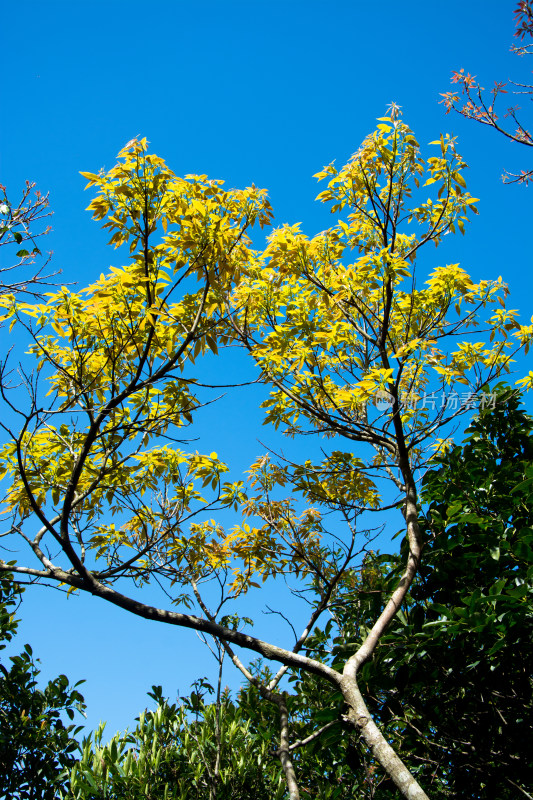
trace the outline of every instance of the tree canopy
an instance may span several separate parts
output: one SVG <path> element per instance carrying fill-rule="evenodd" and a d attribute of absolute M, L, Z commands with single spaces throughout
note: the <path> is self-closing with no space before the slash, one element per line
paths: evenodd
<path fill-rule="evenodd" d="M 342 169 L 326 166 L 318 175 L 328 186 L 319 196 L 339 217 L 331 228 L 309 239 L 296 226 L 276 228 L 262 251 L 252 248 L 251 227 L 271 225 L 272 211 L 263 189 L 230 190 L 203 175 L 176 176 L 142 139 L 129 141 L 112 170 L 84 174 L 98 193 L 88 208 L 111 235 L 110 245 L 129 250 L 128 262 L 77 293 L 64 287 L 37 304 L 3 296 L 4 322 L 27 332 L 35 372 L 22 372 L 29 404 L 24 410 L 4 363 L 1 391 L 10 419 L 1 423 L 9 439 L 1 450 L 1 470 L 7 481 L 5 509 L 12 521 L 7 533 L 22 539 L 31 557 L 27 563 L 0 562 L 0 570 L 90 593 L 142 617 L 212 635 L 263 698 L 276 706 L 280 721 L 278 754 L 292 800 L 300 795 L 291 753 L 288 708 L 280 684 L 288 669 L 307 672 L 336 687 L 347 707 L 346 718 L 405 798 L 428 797 L 375 722 L 359 688 L 358 673 L 369 661 L 408 593 L 421 562 L 424 537 L 419 521 L 418 481 L 433 445 L 443 449 L 451 424 L 508 368 L 516 351 L 528 347 L 533 334 L 504 303 L 508 291 L 502 279 L 474 282 L 458 264 L 425 266 L 421 248 L 463 229 L 476 203 L 465 188 L 464 163 L 451 136 L 442 136 L 432 143 L 436 154 L 426 157 L 395 106 Z M 317 433 L 333 439 L 322 463 L 280 461 L 267 454 L 252 466 L 249 487 L 241 480 L 226 480 L 230 468 L 214 453 L 187 452 L 186 432 L 202 406 L 201 356 L 241 344 L 272 391 L 265 404 L 266 420 L 296 436 Z M 403 515 L 407 541 L 401 573 L 351 653 L 337 667 L 302 652 L 320 614 L 332 609 L 343 578 L 365 545 L 359 538 L 362 515 L 391 506 Z M 243 632 L 227 609 L 253 586 L 275 576 L 292 577 L 313 590 L 308 624 L 290 649 Z M 137 590 L 151 580 L 163 584 L 172 604 L 186 606 L 184 611 L 153 607 Z M 246 665 L 235 646 L 282 665 L 266 682 Z M 220 510 L 233 511 L 238 521 L 228 531 L 215 517 Z M 220 598 L 214 607 L 202 592 L 206 581 L 219 586 Z M 533 374 L 520 383 L 531 386 Z"/>

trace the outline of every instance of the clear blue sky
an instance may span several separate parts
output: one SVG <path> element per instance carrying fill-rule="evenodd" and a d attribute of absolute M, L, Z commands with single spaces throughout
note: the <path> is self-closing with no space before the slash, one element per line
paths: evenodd
<path fill-rule="evenodd" d="M 445 5 L 419 0 L 410 3 L 300 0 L 244 0 L 209 1 L 71 0 L 28 1 L 2 9 L 1 57 L 3 105 L 0 145 L 0 180 L 14 196 L 26 178 L 50 193 L 54 229 L 47 242 L 65 282 L 89 283 L 119 257 L 105 247 L 105 236 L 84 210 L 90 199 L 79 172 L 113 166 L 117 151 L 134 135 L 144 135 L 177 174 L 204 173 L 238 187 L 253 183 L 268 189 L 278 223 L 300 221 L 310 235 L 330 224 L 329 214 L 313 200 L 318 190 L 312 174 L 335 158 L 342 165 L 394 100 L 423 145 L 447 131 L 459 136 L 459 150 L 470 165 L 469 190 L 480 199 L 480 213 L 462 238 L 448 237 L 435 262 L 458 262 L 477 279 L 504 277 L 525 320 L 531 313 L 531 218 L 533 189 L 501 184 L 503 168 L 516 172 L 525 167 L 531 152 L 472 122 L 445 113 L 438 94 L 449 90 L 450 71 L 464 67 L 490 86 L 493 79 L 528 81 L 527 62 L 511 54 L 515 0 L 450 0 Z M 139 620 L 89 597 L 69 600 L 59 593 L 32 587 L 21 609 L 22 623 L 15 650 L 28 640 L 42 660 L 45 677 L 64 672 L 72 679 L 86 678 L 85 694 L 89 704 L 89 728 L 109 719 L 109 732 L 127 726 L 145 705 L 145 694 L 152 683 L 162 683 L 167 694 L 186 693 L 193 678 L 211 673 L 210 656 L 193 634 Z M 268 439 L 251 395 L 224 400 L 233 411 L 224 426 L 215 423 L 206 448 L 245 466 L 264 449 L 255 439 Z M 275 636 L 275 622 L 269 617 L 260 632 Z"/>

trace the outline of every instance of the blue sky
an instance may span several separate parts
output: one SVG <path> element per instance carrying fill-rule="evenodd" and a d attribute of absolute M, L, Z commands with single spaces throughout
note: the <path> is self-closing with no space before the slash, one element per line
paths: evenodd
<path fill-rule="evenodd" d="M 135 135 L 143 135 L 177 174 L 205 173 L 232 186 L 255 184 L 268 189 L 277 224 L 300 222 L 310 235 L 331 223 L 326 209 L 313 201 L 318 191 L 313 174 L 335 158 L 342 165 L 393 100 L 402 107 L 404 116 L 423 146 L 444 131 L 458 136 L 458 148 L 469 164 L 469 191 L 480 199 L 479 212 L 463 238 L 448 236 L 434 263 L 459 262 L 475 279 L 503 277 L 510 285 L 512 304 L 523 312 L 523 322 L 531 313 L 532 266 L 530 236 L 533 188 L 502 185 L 502 170 L 520 171 L 531 152 L 476 124 L 445 113 L 438 93 L 448 91 L 451 71 L 463 67 L 489 86 L 494 79 L 528 81 L 528 63 L 511 54 L 514 1 L 477 0 L 436 4 L 415 0 L 411 3 L 278 0 L 175 1 L 104 0 L 69 2 L 27 0 L 17 8 L 11 3 L 2 12 L 1 62 L 4 94 L 0 146 L 0 180 L 14 196 L 27 178 L 50 195 L 54 227 L 47 243 L 64 282 L 86 284 L 120 258 L 105 246 L 106 237 L 85 210 L 90 199 L 79 172 L 111 167 L 120 148 Z M 89 704 L 89 728 L 109 719 L 109 731 L 125 727 L 145 704 L 145 695 L 152 683 L 161 683 L 168 694 L 186 693 L 195 676 L 212 674 L 211 657 L 193 633 L 145 622 L 88 597 L 68 600 L 59 593 L 33 587 L 25 594 L 18 647 L 28 640 L 41 658 L 45 677 L 64 672 L 73 680 L 86 677 L 85 694 Z M 206 447 L 243 468 L 265 448 L 256 439 L 268 440 L 252 389 L 249 393 L 226 398 L 216 415 L 205 420 Z M 276 636 L 276 620 L 263 617 L 264 635 Z"/>

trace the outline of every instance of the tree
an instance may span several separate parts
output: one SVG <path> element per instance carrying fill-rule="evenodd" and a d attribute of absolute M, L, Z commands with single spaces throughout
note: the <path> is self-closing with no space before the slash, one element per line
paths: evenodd
<path fill-rule="evenodd" d="M 60 778 L 64 769 L 74 764 L 79 746 L 76 737 L 82 728 L 64 721 L 65 716 L 72 721 L 76 712 L 83 713 L 85 707 L 84 700 L 77 688 L 79 682 L 72 687 L 63 674 L 50 681 L 42 690 L 37 688 L 38 672 L 30 645 L 26 644 L 21 654 L 10 657 L 11 665 L 9 669 L 0 661 L 0 693 L 0 795 L 7 800 L 50 800 L 57 797 L 58 788 L 65 782 Z M 20 589 L 8 572 L 0 575 L 0 651 L 17 632 L 17 622 L 14 618 L 13 609 L 19 602 Z"/>
<path fill-rule="evenodd" d="M 518 118 L 519 106 L 509 106 L 503 116 L 495 110 L 500 95 L 510 93 L 520 100 L 524 97 L 530 100 L 533 92 L 533 84 L 512 82 L 495 82 L 487 98 L 484 87 L 476 81 L 476 77 L 461 69 L 452 74 L 452 83 L 460 86 L 461 96 L 455 90 L 442 95 L 447 114 L 452 109 L 466 118 L 471 119 L 494 129 L 512 141 L 527 146 L 533 146 L 533 137 L 528 123 Z M 523 42 L 533 36 L 533 9 L 531 0 L 520 0 L 515 10 L 515 19 L 516 29 L 514 35 L 521 43 L 512 47 L 511 51 L 520 56 L 533 55 L 533 43 L 525 44 Z M 523 170 L 518 174 L 504 173 L 504 181 L 511 183 L 517 182 L 526 184 L 533 178 L 533 170 Z M 510 125 L 504 120 L 510 120 Z"/>
<path fill-rule="evenodd" d="M 405 598 L 419 566 L 422 546 L 416 476 L 426 463 L 425 449 L 471 404 L 471 396 L 506 369 L 515 349 L 529 344 L 533 327 L 521 326 L 503 301 L 507 291 L 501 280 L 475 284 L 457 264 L 435 268 L 422 289 L 415 265 L 421 247 L 463 227 L 475 200 L 465 190 L 462 160 L 449 136 L 437 141 L 438 154 L 424 161 L 413 133 L 393 109 L 340 172 L 330 165 L 319 176 L 330 180 L 321 198 L 342 214 L 337 225 L 309 240 L 294 227 L 275 230 L 263 254 L 252 251 L 248 231 L 252 224 L 269 225 L 272 213 L 262 189 L 229 190 L 203 176 L 176 177 L 158 157 L 148 154 L 146 140 L 129 142 L 110 172 L 84 173 L 99 192 L 89 208 L 112 234 L 110 244 L 129 246 L 130 260 L 78 294 L 63 289 L 38 305 L 4 297 L 5 317 L 31 337 L 37 372 L 27 380 L 29 411 L 2 392 L 12 417 L 20 416 L 21 428 L 2 422 L 9 439 L 1 454 L 7 480 L 6 507 L 12 515 L 11 534 L 22 537 L 34 560 L 26 565 L 0 564 L 0 569 L 86 591 L 142 617 L 197 630 L 218 640 L 233 662 L 279 715 L 278 753 L 292 800 L 300 796 L 292 757 L 290 715 L 280 682 L 288 670 L 308 672 L 333 685 L 347 705 L 346 719 L 406 798 L 427 797 L 374 723 L 356 679 Z M 294 434 L 315 432 L 362 444 L 359 455 L 335 449 L 319 464 L 276 463 L 266 456 L 252 466 L 250 493 L 241 481 L 224 481 L 228 468 L 215 454 L 187 453 L 177 445 L 202 404 L 200 379 L 188 373 L 202 354 L 241 341 L 273 390 L 266 404 L 268 420 Z M 342 577 L 366 543 L 358 540 L 359 515 L 401 503 L 409 542 L 405 570 L 357 649 L 339 670 L 301 653 L 318 618 L 333 604 Z M 228 621 L 227 607 L 259 581 L 282 575 L 307 583 L 313 594 L 308 624 L 291 649 L 260 640 Z M 186 606 L 186 612 L 157 608 L 122 590 L 128 580 L 137 588 L 151 580 L 164 584 L 172 601 Z M 283 665 L 267 683 L 242 661 L 234 646 Z M 227 532 L 213 518 L 219 509 L 238 510 L 245 519 Z M 202 585 L 211 579 L 221 590 L 213 611 L 202 595 Z M 431 407 L 425 400 L 444 390 L 454 402 Z M 383 494 L 382 477 L 390 481 L 400 498 Z M 302 503 L 282 495 L 285 487 L 303 497 Z M 479 324 L 488 344 L 472 337 Z M 468 402 L 454 392 L 458 381 Z M 41 396 L 44 380 L 50 400 Z"/>

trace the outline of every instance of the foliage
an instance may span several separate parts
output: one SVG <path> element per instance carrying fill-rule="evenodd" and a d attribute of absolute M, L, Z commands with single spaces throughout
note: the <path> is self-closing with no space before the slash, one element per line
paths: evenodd
<path fill-rule="evenodd" d="M 162 697 L 161 687 L 153 687 L 150 696 L 157 704 L 155 711 L 145 711 L 139 717 L 137 726 L 131 733 L 117 734 L 106 744 L 102 744 L 103 726 L 84 741 L 81 758 L 71 771 L 67 792 L 61 797 L 79 800 L 98 800 L 103 797 L 111 800 L 144 798 L 148 800 L 171 799 L 187 800 L 193 796 L 201 800 L 247 800 L 251 798 L 279 800 L 285 795 L 279 768 L 268 768 L 273 759 L 270 751 L 270 736 L 261 738 L 251 731 L 250 722 L 245 720 L 230 699 L 228 691 L 224 692 L 217 703 L 206 703 L 206 692 L 212 689 L 204 680 L 199 680 L 193 693 L 178 705 L 170 703 Z"/>
<path fill-rule="evenodd" d="M 64 288 L 39 304 L 3 297 L 4 320 L 29 334 L 36 373 L 25 381 L 30 404 L 26 412 L 4 381 L 3 395 L 21 427 L 1 422 L 9 437 L 1 452 L 1 470 L 7 482 L 5 508 L 12 521 L 8 533 L 23 539 L 32 559 L 28 566 L 0 564 L 0 568 L 88 592 L 145 618 L 194 629 L 215 638 L 265 701 L 274 705 L 279 719 L 278 755 L 292 800 L 300 797 L 291 748 L 291 713 L 279 684 L 288 670 L 302 670 L 332 685 L 346 703 L 345 721 L 362 739 L 405 797 L 417 800 L 427 797 L 373 721 L 358 685 L 358 672 L 368 662 L 404 598 L 420 564 L 423 537 L 418 524 L 417 476 L 437 435 L 471 407 L 472 397 L 509 368 L 514 352 L 530 345 L 533 327 L 518 324 L 516 312 L 505 307 L 506 287 L 502 280 L 474 282 L 458 264 L 434 267 L 427 276 L 418 265 L 421 248 L 463 228 L 476 203 L 466 190 L 463 161 L 452 138 L 443 136 L 433 144 L 437 153 L 425 159 L 413 134 L 394 107 L 342 170 L 329 165 L 318 175 L 329 182 L 319 197 L 340 215 L 336 225 L 309 240 L 296 226 L 275 229 L 262 253 L 251 250 L 250 226 L 270 224 L 272 213 L 264 192 L 254 187 L 231 191 L 204 176 L 176 177 L 161 159 L 148 153 L 146 140 L 131 140 L 110 172 L 84 173 L 98 194 L 89 207 L 111 234 L 110 245 L 129 248 L 128 262 L 76 294 Z M 183 437 L 204 403 L 200 356 L 237 343 L 246 347 L 272 391 L 265 404 L 267 420 L 292 435 L 314 433 L 338 437 L 320 464 L 279 462 L 265 455 L 251 467 L 250 486 L 226 480 L 228 468 L 216 455 L 185 452 Z M 300 653 L 322 612 L 334 608 L 343 577 L 367 542 L 359 539 L 360 513 L 393 505 L 403 509 L 408 543 L 403 570 L 354 647 L 344 647 L 345 659 L 331 667 L 327 657 L 311 658 Z M 281 575 L 312 586 L 310 620 L 291 648 L 264 641 L 239 629 L 226 606 L 262 581 Z M 138 587 L 151 580 L 163 585 L 173 605 L 182 604 L 198 613 L 161 609 L 125 592 L 128 580 Z M 233 649 L 236 645 L 282 665 L 268 682 L 253 674 Z M 238 522 L 228 531 L 215 519 L 219 510 L 239 512 Z M 202 593 L 207 580 L 220 589 L 212 607 Z"/>
<path fill-rule="evenodd" d="M 245 229 L 256 219 L 264 224 L 269 218 L 268 205 L 259 190 L 224 192 L 219 182 L 193 176 L 188 180 L 176 178 L 157 157 L 146 154 L 146 142 L 132 142 L 121 152 L 122 161 L 106 175 L 86 175 L 101 192 L 89 206 L 96 219 L 109 218 L 104 226 L 112 231 L 111 245 L 130 244 L 131 263 L 76 294 L 64 287 L 44 304 L 12 304 L 9 313 L 37 319 L 32 352 L 38 360 L 38 372 L 47 379 L 55 406 L 32 420 L 4 451 L 7 469 L 18 471 L 16 451 L 25 450 L 25 468 L 12 484 L 6 504 L 24 519 L 34 512 L 48 529 L 41 506 L 49 506 L 53 525 L 68 526 L 72 520 L 84 543 L 84 553 L 74 560 L 87 581 L 86 552 L 107 563 L 107 568 L 96 573 L 101 581 L 114 582 L 123 574 L 141 583 L 147 575 L 171 575 L 182 580 L 227 564 L 233 548 L 218 543 L 218 528 L 205 524 L 195 525 L 185 539 L 180 524 L 211 505 L 202 496 L 201 487 L 214 488 L 219 505 L 231 507 L 239 500 L 241 484 L 222 483 L 227 468 L 216 455 L 188 454 L 162 443 L 170 426 L 173 433 L 187 426 L 201 404 L 192 391 L 197 380 L 180 375 L 205 349 L 217 351 L 213 314 L 220 304 L 217 294 L 247 257 Z M 109 505 L 113 514 L 123 514 L 120 527 L 99 519 Z M 172 296 L 178 287 L 192 286 L 197 278 L 203 287 L 174 300 Z M 146 497 L 158 489 L 160 501 L 154 508 Z M 163 233 L 160 243 L 151 244 L 157 226 Z M 137 554 L 123 564 L 124 547 Z M 72 413 L 76 413 L 83 424 L 71 426 Z M 235 534 L 235 550 L 239 551 L 240 539 Z"/>
<path fill-rule="evenodd" d="M 239 332 L 257 362 L 275 388 L 266 404 L 267 420 L 292 435 L 308 429 L 371 443 L 386 456 L 395 448 L 395 421 L 399 415 L 407 445 L 415 450 L 449 418 L 467 396 L 479 390 L 482 370 L 488 378 L 508 367 L 511 350 L 510 331 L 523 343 L 531 333 L 516 322 L 516 312 L 505 310 L 506 288 L 501 280 L 474 282 L 458 264 L 437 266 L 421 286 L 417 266 L 420 248 L 431 241 L 438 245 L 446 233 L 463 231 L 469 211 L 477 212 L 474 199 L 466 191 L 462 171 L 466 166 L 449 136 L 434 142 L 440 153 L 424 161 L 412 132 L 396 115 L 382 119 L 377 129 L 340 171 L 331 164 L 316 175 L 320 180 L 328 179 L 328 188 L 317 197 L 347 218 L 309 240 L 297 227 L 282 226 L 273 233 L 261 260 L 248 269 L 235 294 L 234 303 L 241 310 Z M 361 477 L 361 486 L 349 486 L 353 499 L 375 503 L 370 484 Z M 437 187 L 437 197 L 420 202 L 420 185 Z M 391 412 L 372 416 L 370 411 L 376 400 L 384 400 Z M 490 342 L 468 341 L 481 325 Z M 344 476 L 348 470 L 333 462 L 330 470 Z M 492 316 L 483 319 L 484 310 L 496 306 Z M 348 471 L 357 471 L 357 464 L 350 464 Z"/>
<path fill-rule="evenodd" d="M 61 797 L 88 800 L 99 798 L 188 798 L 192 796 L 233 800 L 256 798 L 286 798 L 286 792 L 276 754 L 276 730 L 279 724 L 275 705 L 261 702 L 261 695 L 253 685 L 242 687 L 235 704 L 226 689 L 217 702 L 206 702 L 213 688 L 200 678 L 189 697 L 181 698 L 179 705 L 163 699 L 160 687 L 153 687 L 149 696 L 157 703 L 156 710 L 143 712 L 134 731 L 114 735 L 107 744 L 103 744 L 103 726 L 84 741 L 82 756 L 70 771 L 68 789 Z M 287 697 L 291 712 L 291 728 L 296 745 L 293 749 L 303 795 L 315 795 L 327 800 L 352 797 L 361 784 L 358 774 L 348 768 L 345 760 L 346 748 L 335 730 L 304 746 L 298 741 L 300 732 L 304 737 L 310 722 L 309 710 L 318 705 L 319 686 L 317 695 L 309 697 L 302 691 Z M 272 673 L 255 665 L 266 683 Z"/>
<path fill-rule="evenodd" d="M 20 654 L 10 658 L 11 668 L 0 662 L 0 789 L 0 795 L 7 800 L 51 800 L 56 797 L 63 770 L 74 763 L 79 746 L 76 737 L 82 729 L 71 722 L 65 724 L 65 716 L 72 721 L 76 712 L 84 713 L 85 705 L 78 688 L 80 681 L 72 687 L 63 674 L 50 681 L 42 690 L 37 688 L 39 671 L 35 664 L 31 647 L 27 643 Z M 17 624 L 12 611 L 19 601 L 20 590 L 8 572 L 0 576 L 0 649 L 16 634 Z"/>
<path fill-rule="evenodd" d="M 495 82 L 487 98 L 484 87 L 477 82 L 476 77 L 461 69 L 452 74 L 452 82 L 460 87 L 461 97 L 455 90 L 442 95 L 447 114 L 452 109 L 466 118 L 475 120 L 494 129 L 514 142 L 528 146 L 533 146 L 533 139 L 530 126 L 517 116 L 521 109 L 517 106 L 508 107 L 503 115 L 496 112 L 496 105 L 500 95 L 511 93 L 514 97 L 532 99 L 533 85 L 514 81 L 502 82 Z M 525 44 L 523 42 L 533 36 L 533 8 L 531 0 L 520 0 L 515 10 L 515 19 L 516 29 L 514 35 L 521 43 L 511 48 L 512 52 L 521 56 L 533 54 L 533 43 Z M 526 184 L 533 178 L 533 170 L 523 170 L 518 174 L 505 173 L 503 181 L 512 183 L 517 182 Z M 506 119 L 516 126 L 513 130 Z"/>

